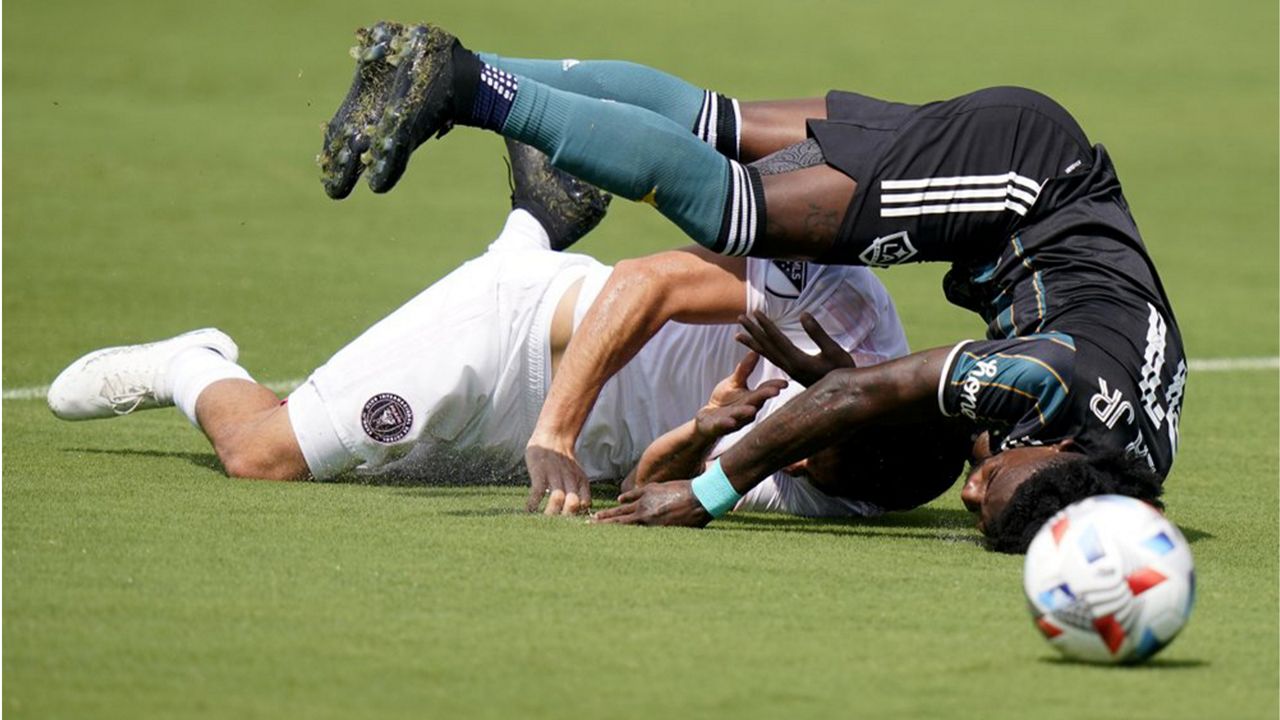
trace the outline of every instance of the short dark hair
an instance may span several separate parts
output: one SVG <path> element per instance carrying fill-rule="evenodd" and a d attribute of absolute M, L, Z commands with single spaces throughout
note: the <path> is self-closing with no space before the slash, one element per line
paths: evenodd
<path fill-rule="evenodd" d="M 1145 460 L 1120 450 L 1095 456 L 1077 455 L 1065 457 L 1044 467 L 1029 478 L 1016 490 L 1003 512 L 986 527 L 988 547 L 995 551 L 1018 554 L 1025 553 L 1031 541 L 1044 522 L 1068 505 L 1090 496 L 1105 494 L 1125 495 L 1142 500 L 1158 508 L 1164 508 L 1159 498 L 1162 492 L 1162 478 L 1152 470 Z"/>

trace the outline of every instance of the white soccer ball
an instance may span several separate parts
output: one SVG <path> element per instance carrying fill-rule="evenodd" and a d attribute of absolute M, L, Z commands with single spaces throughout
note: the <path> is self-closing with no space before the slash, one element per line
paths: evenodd
<path fill-rule="evenodd" d="M 1034 621 L 1048 642 L 1069 658 L 1098 663 L 1131 663 L 1144 661 L 1172 641 L 1188 619 L 1195 599 L 1195 575 L 1190 547 L 1178 529 L 1153 507 L 1134 498 L 1103 494 L 1072 504 L 1047 521 L 1031 542 L 1025 559 L 1024 587 Z"/>

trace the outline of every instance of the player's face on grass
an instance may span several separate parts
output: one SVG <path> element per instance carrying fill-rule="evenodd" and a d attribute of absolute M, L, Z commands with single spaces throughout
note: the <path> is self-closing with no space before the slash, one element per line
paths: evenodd
<path fill-rule="evenodd" d="M 1002 513 L 1017 490 L 1024 482 L 1048 465 L 1062 458 L 1061 453 L 1070 447 L 1070 440 L 1055 445 L 1014 448 L 986 457 L 972 467 L 961 493 L 961 497 L 967 509 L 978 514 L 978 528 L 984 531 L 991 521 Z"/>

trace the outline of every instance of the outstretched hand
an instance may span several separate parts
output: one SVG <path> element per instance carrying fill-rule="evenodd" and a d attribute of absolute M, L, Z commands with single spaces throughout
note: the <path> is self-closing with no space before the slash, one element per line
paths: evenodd
<path fill-rule="evenodd" d="M 807 388 L 833 370 L 856 367 L 852 356 L 833 339 L 826 332 L 810 313 L 802 313 L 800 319 L 802 327 L 819 348 L 819 354 L 810 355 L 799 348 L 762 312 L 757 311 L 750 316 L 744 315 L 737 318 L 744 331 L 737 334 L 736 340 L 769 360 Z"/>
<path fill-rule="evenodd" d="M 779 394 L 787 385 L 787 381 L 779 379 L 764 381 L 752 389 L 746 382 L 758 364 L 760 355 L 753 351 L 747 353 L 730 375 L 719 382 L 713 390 L 707 404 L 695 414 L 695 429 L 698 434 L 706 438 L 716 439 L 741 429 L 754 420 L 764 403 Z"/>
<path fill-rule="evenodd" d="M 525 451 L 526 464 L 531 480 L 531 488 L 526 507 L 529 512 L 536 512 L 545 496 L 546 502 L 545 515 L 573 515 L 588 512 L 591 502 L 590 484 L 584 472 L 574 458 L 569 454 L 546 447 L 530 444 Z"/>
<path fill-rule="evenodd" d="M 693 493 L 691 480 L 681 480 L 662 483 L 647 484 L 624 493 L 618 498 L 620 505 L 596 513 L 591 519 L 593 523 L 703 527 L 713 519 Z"/>

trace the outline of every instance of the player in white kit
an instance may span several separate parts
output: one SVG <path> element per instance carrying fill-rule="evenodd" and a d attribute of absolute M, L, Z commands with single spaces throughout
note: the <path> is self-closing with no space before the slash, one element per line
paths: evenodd
<path fill-rule="evenodd" d="M 785 373 L 763 360 L 746 378 L 734 319 L 743 312 L 763 311 L 796 343 L 817 350 L 800 324 L 807 312 L 863 366 L 906 354 L 905 336 L 886 290 L 867 269 L 712 256 L 699 248 L 663 253 L 610 268 L 586 256 L 551 250 L 569 245 L 601 218 L 605 205 L 595 191 L 543 165 L 541 177 L 527 168 L 532 159 L 513 147 L 518 172 L 513 209 L 501 234 L 482 256 L 461 266 L 368 330 L 319 368 L 282 403 L 235 363 L 238 350 L 229 337 L 210 329 L 157 343 L 96 351 L 71 364 L 52 385 L 48 402 L 59 418 L 86 419 L 175 404 L 208 436 L 230 475 L 277 479 L 331 479 L 350 473 L 430 473 L 444 457 L 452 470 L 495 478 L 517 474 L 562 353 L 568 366 L 576 348 L 569 340 L 594 302 L 615 299 L 610 289 L 642 277 L 664 284 L 638 308 L 609 306 L 609 312 L 648 314 L 662 328 L 603 386 L 578 439 L 575 456 L 590 480 L 621 480 L 636 467 L 643 451 L 665 432 L 690 425 L 723 378 L 719 399 L 736 407 L 721 416 L 714 435 L 725 435 L 778 406 L 801 388 L 796 384 L 781 390 Z M 742 499 L 738 509 L 777 510 L 816 516 L 877 514 L 886 508 L 868 500 L 823 493 L 799 475 L 781 472 Z M 557 225 L 570 205 L 586 211 L 576 227 Z"/>

